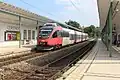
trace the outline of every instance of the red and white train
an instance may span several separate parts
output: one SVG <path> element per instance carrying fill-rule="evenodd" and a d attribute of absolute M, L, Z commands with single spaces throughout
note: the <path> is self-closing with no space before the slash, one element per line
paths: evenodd
<path fill-rule="evenodd" d="M 73 44 L 84 41 L 88 39 L 88 34 L 80 32 L 81 31 L 71 30 L 73 29 L 64 28 L 57 23 L 45 23 L 47 24 L 43 24 L 45 25 L 39 29 L 37 41 L 37 45 L 36 49 L 39 50 L 49 50 L 59 48 L 63 46 L 67 46 L 68 45 Z"/>

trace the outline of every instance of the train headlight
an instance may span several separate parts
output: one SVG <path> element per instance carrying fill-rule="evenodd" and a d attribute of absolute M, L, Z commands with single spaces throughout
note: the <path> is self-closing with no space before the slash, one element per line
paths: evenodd
<path fill-rule="evenodd" d="M 47 42 L 40 42 L 40 45 L 47 45 Z"/>

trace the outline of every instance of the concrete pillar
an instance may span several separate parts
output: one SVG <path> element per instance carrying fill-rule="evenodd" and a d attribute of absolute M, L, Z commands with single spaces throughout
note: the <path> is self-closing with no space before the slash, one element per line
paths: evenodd
<path fill-rule="evenodd" d="M 19 48 L 21 48 L 21 16 L 19 16 L 19 30 L 20 34 L 18 35 L 20 35 L 19 44 Z"/>

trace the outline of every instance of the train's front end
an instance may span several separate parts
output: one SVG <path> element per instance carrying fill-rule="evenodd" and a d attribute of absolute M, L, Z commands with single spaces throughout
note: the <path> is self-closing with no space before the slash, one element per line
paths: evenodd
<path fill-rule="evenodd" d="M 37 42 L 37 50 L 48 50 L 52 48 L 49 44 L 48 46 L 48 42 L 51 35 L 54 27 L 52 26 L 43 26 L 43 27 L 39 29 L 38 37 Z"/>
<path fill-rule="evenodd" d="M 42 27 L 39 29 L 39 32 L 37 42 L 37 50 L 50 50 L 58 48 L 62 45 L 62 38 L 60 34 L 60 31 L 63 29 L 55 23 L 48 23 L 46 24 Z"/>

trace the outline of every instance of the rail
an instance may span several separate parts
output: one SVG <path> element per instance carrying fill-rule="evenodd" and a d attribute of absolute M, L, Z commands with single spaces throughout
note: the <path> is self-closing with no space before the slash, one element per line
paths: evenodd
<path fill-rule="evenodd" d="M 82 46 L 78 49 L 74 51 L 69 53 L 69 54 L 64 55 L 64 56 L 57 59 L 51 62 L 50 62 L 47 64 L 43 66 L 42 67 L 40 70 L 35 71 L 35 74 L 33 74 L 29 76 L 27 76 L 25 80 L 30 80 L 28 79 L 37 80 L 35 79 L 44 80 L 54 80 L 59 77 L 67 70 L 81 58 L 90 50 L 91 50 L 91 48 L 95 45 L 96 41 L 90 41 L 90 42 L 86 44 L 82 44 Z"/>

